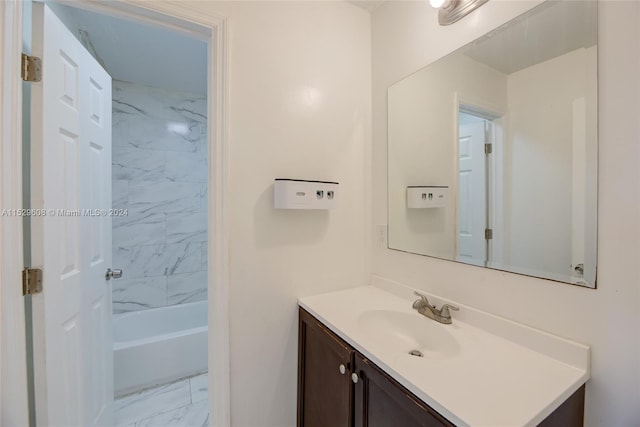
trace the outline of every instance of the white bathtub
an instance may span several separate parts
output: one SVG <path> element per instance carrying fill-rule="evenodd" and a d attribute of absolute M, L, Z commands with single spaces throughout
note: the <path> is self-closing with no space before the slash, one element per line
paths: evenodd
<path fill-rule="evenodd" d="M 207 301 L 197 302 L 114 315 L 113 321 L 114 349 L 114 389 L 117 396 L 192 375 L 207 370 Z"/>

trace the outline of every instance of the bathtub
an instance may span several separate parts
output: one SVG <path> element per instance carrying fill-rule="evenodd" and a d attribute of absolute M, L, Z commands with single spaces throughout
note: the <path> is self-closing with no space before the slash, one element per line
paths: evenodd
<path fill-rule="evenodd" d="M 163 383 L 193 375 L 207 370 L 207 301 L 196 302 L 114 315 L 113 320 L 114 354 L 114 383 L 115 395 L 118 396 Z"/>

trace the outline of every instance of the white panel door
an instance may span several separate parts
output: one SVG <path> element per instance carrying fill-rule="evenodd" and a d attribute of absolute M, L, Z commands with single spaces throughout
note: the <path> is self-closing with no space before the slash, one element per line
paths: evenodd
<path fill-rule="evenodd" d="M 458 209 L 457 231 L 458 241 L 458 259 L 475 264 L 485 264 L 487 257 L 487 247 L 484 233 L 487 224 L 486 211 L 486 155 L 484 151 L 485 137 L 485 131 L 484 122 L 460 125 L 459 132 Z"/>
<path fill-rule="evenodd" d="M 90 369 L 84 371 L 86 390 L 85 394 L 90 399 L 85 403 L 86 419 L 85 426 L 113 426 L 113 363 L 111 287 L 105 277 L 106 270 L 111 267 L 112 257 L 112 226 L 110 213 L 111 205 L 111 130 L 112 86 L 110 77 L 107 73 L 88 52 L 84 49 L 82 63 L 84 69 L 80 101 L 82 153 L 79 175 L 82 206 L 87 209 L 87 214 L 83 216 L 81 247 L 84 255 L 83 264 L 86 273 L 83 277 L 84 288 L 83 315 L 87 324 L 84 349 L 86 358 L 90 361 Z"/>
<path fill-rule="evenodd" d="M 39 215 L 32 217 L 32 266 L 43 268 L 43 293 L 33 296 L 34 350 L 37 424 L 43 426 L 82 426 L 113 425 L 113 371 L 111 321 L 111 290 L 104 274 L 111 263 L 111 219 L 108 212 L 111 202 L 111 78 L 46 5 L 33 3 L 33 53 L 42 58 L 43 81 L 32 85 L 32 205 Z"/>

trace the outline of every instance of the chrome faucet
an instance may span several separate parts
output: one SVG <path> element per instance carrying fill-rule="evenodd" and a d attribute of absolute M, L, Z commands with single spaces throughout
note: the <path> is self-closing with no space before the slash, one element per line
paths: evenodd
<path fill-rule="evenodd" d="M 452 324 L 452 318 L 449 310 L 459 311 L 458 307 L 449 304 L 445 304 L 438 310 L 435 305 L 431 305 L 426 296 L 414 290 L 414 295 L 421 297 L 413 303 L 412 307 L 420 314 L 443 324 Z"/>

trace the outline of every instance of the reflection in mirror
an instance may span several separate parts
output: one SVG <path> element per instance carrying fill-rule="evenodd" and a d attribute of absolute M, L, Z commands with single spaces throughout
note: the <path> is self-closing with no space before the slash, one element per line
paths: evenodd
<path fill-rule="evenodd" d="M 596 275 L 597 179 L 597 2 L 569 0 L 546 2 L 390 87 L 388 92 L 389 148 L 388 180 L 389 190 L 389 248 L 595 288 Z"/>

